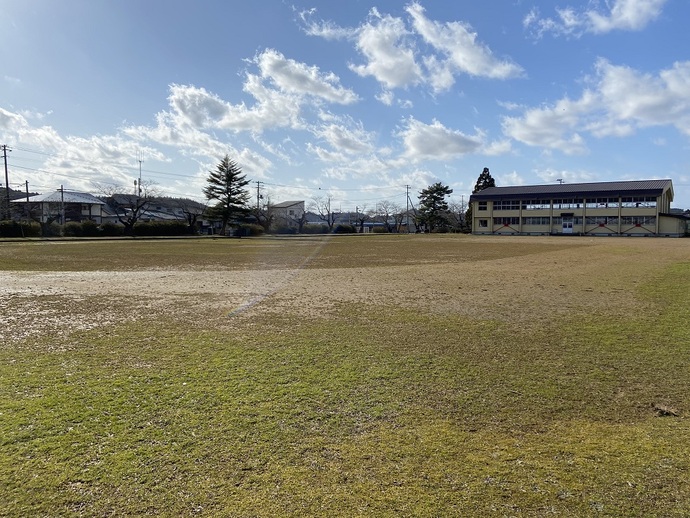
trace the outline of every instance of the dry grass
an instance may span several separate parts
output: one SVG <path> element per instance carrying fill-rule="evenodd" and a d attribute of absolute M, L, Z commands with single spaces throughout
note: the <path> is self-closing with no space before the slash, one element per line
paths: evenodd
<path fill-rule="evenodd" d="M 461 515 L 594 515 L 682 516 L 690 513 L 688 399 L 690 344 L 690 242 L 670 239 L 503 238 L 447 236 L 361 236 L 280 239 L 21 243 L 0 244 L 0 308 L 4 316 L 0 350 L 0 434 L 2 441 L 0 515 L 357 515 L 418 516 Z"/>

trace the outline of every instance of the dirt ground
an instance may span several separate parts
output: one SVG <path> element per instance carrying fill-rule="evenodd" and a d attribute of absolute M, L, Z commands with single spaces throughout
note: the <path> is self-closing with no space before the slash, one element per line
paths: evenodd
<path fill-rule="evenodd" d="M 312 317 L 326 317 L 342 303 L 367 304 L 373 308 L 393 306 L 431 312 L 519 322 L 553 318 L 554 313 L 583 314 L 594 311 L 636 312 L 645 310 L 645 301 L 636 294 L 640 285 L 652 281 L 659 270 L 674 262 L 690 260 L 690 239 L 624 238 L 471 237 L 463 241 L 465 253 L 461 260 L 435 255 L 431 245 L 429 255 L 415 264 L 388 266 L 373 264 L 342 268 L 336 260 L 327 269 L 308 262 L 297 268 L 286 268 L 204 271 L 153 268 L 130 271 L 0 271 L 0 308 L 3 324 L 0 328 L 0 341 L 13 342 L 48 333 L 64 335 L 76 330 L 91 329 L 139 319 L 154 319 L 164 316 L 220 324 L 238 316 L 264 311 L 299 314 Z M 554 243 L 553 251 L 542 246 L 537 254 L 511 255 L 511 245 L 527 241 L 541 244 Z M 482 245 L 491 243 L 505 247 L 504 257 L 483 254 Z"/>

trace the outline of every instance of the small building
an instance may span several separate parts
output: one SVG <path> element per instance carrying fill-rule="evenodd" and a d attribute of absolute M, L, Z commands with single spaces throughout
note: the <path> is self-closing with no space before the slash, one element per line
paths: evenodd
<path fill-rule="evenodd" d="M 60 189 L 52 193 L 32 196 L 24 199 L 17 199 L 11 202 L 16 207 L 21 207 L 21 211 L 32 219 L 44 223 L 52 221 L 56 221 L 62 224 L 69 221 L 80 221 L 90 220 L 99 224 L 102 222 L 104 202 L 96 197 L 88 193 Z"/>
<path fill-rule="evenodd" d="M 671 179 L 654 180 L 561 184 L 522 186 L 490 187 L 470 196 L 472 211 L 471 229 L 473 234 L 524 235 L 580 235 L 603 236 L 656 236 L 679 237 L 687 234 L 688 228 L 687 218 L 671 212 L 671 203 L 673 199 L 673 188 Z"/>
<path fill-rule="evenodd" d="M 276 225 L 300 229 L 305 221 L 305 201 L 286 201 L 281 203 L 270 205 L 270 210 L 274 216 L 274 220 Z"/>

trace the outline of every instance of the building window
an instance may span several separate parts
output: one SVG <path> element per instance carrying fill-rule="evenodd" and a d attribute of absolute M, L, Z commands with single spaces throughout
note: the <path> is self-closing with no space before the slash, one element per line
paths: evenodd
<path fill-rule="evenodd" d="M 479 201 L 478 204 L 478 210 L 481 211 L 486 211 L 487 209 L 487 202 L 485 201 Z"/>
<path fill-rule="evenodd" d="M 628 225 L 635 226 L 652 226 L 656 225 L 656 217 L 652 216 L 625 216 L 621 218 L 622 224 L 628 226 Z"/>
<path fill-rule="evenodd" d="M 519 218 L 515 217 L 495 217 L 497 218 L 493 218 L 493 224 L 496 226 L 505 226 L 518 225 L 519 223 Z"/>
<path fill-rule="evenodd" d="M 621 206 L 625 208 L 656 208 L 656 197 L 623 197 Z"/>
<path fill-rule="evenodd" d="M 547 209 L 547 210 L 551 208 L 551 204 L 549 200 L 526 200 L 522 202 L 522 210 L 540 210 Z"/>
<path fill-rule="evenodd" d="M 620 204 L 619 198 L 615 197 L 616 198 L 594 198 L 586 200 L 586 208 L 618 208 Z"/>
<path fill-rule="evenodd" d="M 550 218 L 548 217 L 524 217 L 522 221 L 524 225 L 549 225 L 550 223 Z"/>
<path fill-rule="evenodd" d="M 494 211 L 508 210 L 520 210 L 520 200 L 501 200 L 499 201 L 494 201 L 493 206 Z"/>
<path fill-rule="evenodd" d="M 618 226 L 618 217 L 614 216 L 598 216 L 592 217 L 588 216 L 586 219 L 586 225 L 613 226 Z"/>
<path fill-rule="evenodd" d="M 572 209 L 581 208 L 582 204 L 582 200 L 570 199 L 553 199 L 553 206 L 554 210 L 559 209 Z"/>
<path fill-rule="evenodd" d="M 486 219 L 480 219 L 479 222 L 479 227 L 482 228 L 488 228 L 488 220 Z"/>
<path fill-rule="evenodd" d="M 295 214 L 294 209 L 290 209 L 289 212 L 288 210 L 289 216 L 294 216 Z"/>

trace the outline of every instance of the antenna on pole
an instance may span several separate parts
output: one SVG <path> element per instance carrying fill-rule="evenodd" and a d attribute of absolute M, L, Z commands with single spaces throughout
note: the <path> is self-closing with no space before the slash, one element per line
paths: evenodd
<path fill-rule="evenodd" d="M 564 182 L 564 180 L 562 179 L 557 179 L 556 181 L 560 183 L 558 184 L 563 184 Z"/>

